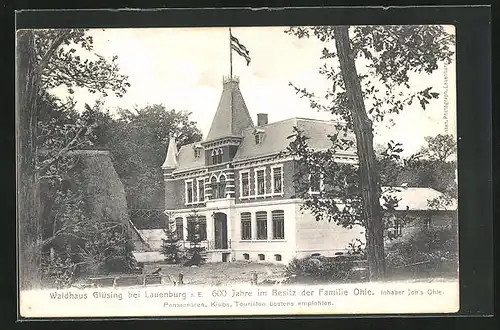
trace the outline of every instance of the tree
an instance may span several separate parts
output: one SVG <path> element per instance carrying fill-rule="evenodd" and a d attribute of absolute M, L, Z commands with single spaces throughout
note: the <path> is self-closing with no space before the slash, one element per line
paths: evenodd
<path fill-rule="evenodd" d="M 202 246 L 203 237 L 202 235 L 198 210 L 193 209 L 191 213 L 188 217 L 188 222 L 187 231 L 188 233 L 187 240 L 189 243 L 189 247 L 187 250 L 187 254 L 188 260 L 184 264 L 185 266 L 200 265 L 206 261 L 206 248 Z"/>
<path fill-rule="evenodd" d="M 94 131 L 95 137 L 92 142 L 98 147 L 109 149 L 113 155 L 115 168 L 125 187 L 129 208 L 162 208 L 164 201 L 163 173 L 161 167 L 165 157 L 169 136 L 174 136 L 179 146 L 201 140 L 202 135 L 194 122 L 190 120 L 190 113 L 184 111 L 168 110 L 162 105 L 152 105 L 132 110 L 120 110 L 117 118 L 113 118 L 102 107 L 99 103 L 93 106 L 87 106 L 83 114 L 89 124 L 97 126 Z"/>
<path fill-rule="evenodd" d="M 429 187 L 446 194 L 451 198 L 457 198 L 458 188 L 455 176 L 456 164 L 456 160 L 442 161 L 443 158 L 431 155 L 428 151 L 430 147 L 424 146 L 421 151 L 404 158 L 399 155 L 403 151 L 402 145 L 398 143 L 390 142 L 387 149 L 379 151 L 377 157 L 377 168 L 380 175 L 380 181 L 382 186 L 400 186 L 405 185 L 411 187 Z M 455 143 L 451 141 L 444 148 L 447 150 L 452 150 Z M 447 159 L 451 154 L 447 151 L 443 151 L 437 150 L 435 154 L 439 153 L 442 155 L 448 154 Z M 427 141 L 433 141 L 441 135 L 434 137 L 429 136 L 424 139 Z M 439 149 L 434 146 L 434 150 Z"/>
<path fill-rule="evenodd" d="M 432 136 L 424 137 L 428 147 L 424 147 L 421 152 L 432 160 L 436 160 L 442 162 L 446 162 L 450 157 L 456 153 L 457 149 L 457 144 L 455 139 L 452 135 L 448 134 L 439 134 L 433 137 Z"/>
<path fill-rule="evenodd" d="M 325 47 L 320 58 L 329 61 L 336 61 L 335 65 L 328 67 L 325 62 L 319 72 L 331 81 L 331 87 L 322 99 L 305 89 L 294 87 L 299 95 L 310 99 L 311 107 L 330 112 L 346 122 L 346 128 L 353 130 L 356 138 L 356 148 L 359 161 L 358 175 L 359 183 L 358 192 L 363 225 L 366 229 L 367 253 L 371 279 L 382 279 L 385 275 L 385 261 L 383 239 L 383 224 L 381 215 L 379 175 L 376 171 L 375 156 L 373 145 L 373 121 L 383 120 L 388 113 L 399 113 L 417 99 L 424 110 L 431 99 L 438 98 L 439 94 L 432 91 L 432 86 L 419 91 L 412 90 L 410 84 L 410 74 L 431 73 L 437 69 L 440 62 L 450 62 L 453 53 L 454 37 L 444 31 L 443 26 L 361 26 L 357 27 L 339 26 L 322 26 L 318 27 L 292 27 L 285 32 L 301 38 L 308 37 L 312 34 L 327 45 L 333 44 L 337 52 Z M 342 223 L 351 216 L 349 212 L 339 209 L 331 204 L 330 212 L 342 214 L 347 217 L 338 221 Z M 360 67 L 364 69 L 358 74 Z"/>
<path fill-rule="evenodd" d="M 168 215 L 168 221 L 167 227 L 164 231 L 166 237 L 162 238 L 162 242 L 161 253 L 165 256 L 165 260 L 167 263 L 176 264 L 180 262 L 180 255 L 179 257 L 180 250 L 180 246 L 179 241 L 182 234 L 177 231 L 175 219 L 173 213 Z"/>
<path fill-rule="evenodd" d="M 64 30 L 17 30 L 16 48 L 17 90 L 16 104 L 18 141 L 17 146 L 18 182 L 18 220 L 20 239 L 19 268 L 21 289 L 26 289 L 40 284 L 40 255 L 41 229 L 38 200 L 38 185 L 37 132 L 39 117 L 39 105 L 41 97 L 54 88 L 65 88 L 71 95 L 76 88 L 83 88 L 93 93 L 99 93 L 105 96 L 109 93 L 113 93 L 117 96 L 122 96 L 128 86 L 127 77 L 119 74 L 115 56 L 111 62 L 93 53 L 93 41 L 91 36 L 86 35 L 86 31 L 81 29 Z M 62 146 L 59 152 L 55 152 L 53 156 L 61 157 L 72 147 Z"/>

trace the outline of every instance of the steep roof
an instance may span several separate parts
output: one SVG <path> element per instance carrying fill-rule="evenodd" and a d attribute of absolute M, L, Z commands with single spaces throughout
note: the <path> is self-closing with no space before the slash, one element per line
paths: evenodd
<path fill-rule="evenodd" d="M 329 148 L 332 144 L 328 136 L 336 133 L 337 129 L 334 122 L 313 119 L 301 118 L 293 118 L 285 120 L 271 123 L 256 127 L 259 131 L 263 133 L 261 144 L 255 144 L 254 129 L 250 128 L 243 131 L 243 139 L 234 158 L 235 161 L 256 157 L 274 154 L 285 150 L 291 141 L 288 137 L 294 133 L 294 126 L 304 132 L 302 133 L 310 139 L 307 142 L 310 147 L 316 150 L 324 150 Z M 353 135 L 347 138 L 354 139 Z"/>
<path fill-rule="evenodd" d="M 178 152 L 175 139 L 171 136 L 170 136 L 169 140 L 169 144 L 165 160 L 162 166 L 163 169 L 175 169 L 178 165 L 177 156 Z"/>
<path fill-rule="evenodd" d="M 181 146 L 179 151 L 177 155 L 178 165 L 174 172 L 191 169 L 199 168 L 205 166 L 205 152 L 202 151 L 199 156 L 200 157 L 195 157 L 194 148 L 195 146 L 199 145 L 199 141 L 195 143 L 187 144 L 188 145 Z"/>
<path fill-rule="evenodd" d="M 305 136 L 309 137 L 308 145 L 315 150 L 324 150 L 331 147 L 331 142 L 328 136 L 337 133 L 335 122 L 303 118 L 293 118 L 243 130 L 241 135 L 243 138 L 233 161 L 243 160 L 258 157 L 275 154 L 285 150 L 291 141 L 288 137 L 294 133 L 294 126 L 302 131 Z M 177 154 L 177 159 L 178 165 L 174 172 L 200 168 L 205 165 L 205 153 L 201 152 L 199 156 L 195 158 L 194 147 L 200 143 L 194 143 L 182 146 Z M 263 133 L 263 138 L 260 144 L 255 143 L 254 132 L 256 129 Z M 355 155 L 355 150 L 349 150 L 344 153 L 350 155 Z M 355 139 L 352 134 L 346 138 Z"/>
<path fill-rule="evenodd" d="M 219 104 L 211 125 L 206 141 L 214 140 L 225 137 L 241 136 L 242 131 L 247 128 L 254 126 L 249 112 L 239 88 L 239 80 L 235 78 L 228 78 L 223 81 L 223 89 Z"/>
<path fill-rule="evenodd" d="M 399 199 L 399 203 L 395 210 L 402 211 L 407 210 L 420 211 L 424 211 L 431 210 L 428 204 L 428 200 L 432 200 L 439 197 L 444 196 L 444 194 L 434 189 L 425 187 L 391 187 L 394 188 L 387 191 L 388 187 L 381 188 L 386 191 L 381 195 L 393 196 Z M 457 201 L 453 199 L 451 205 L 447 206 L 446 210 L 457 210 Z M 380 201 L 383 203 L 383 200 Z"/>

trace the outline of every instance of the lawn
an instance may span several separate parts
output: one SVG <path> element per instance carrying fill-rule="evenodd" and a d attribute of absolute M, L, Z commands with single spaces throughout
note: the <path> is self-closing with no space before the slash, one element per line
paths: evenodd
<path fill-rule="evenodd" d="M 185 284 L 204 285 L 224 285 L 250 283 L 253 273 L 257 273 L 259 282 L 264 279 L 277 278 L 283 276 L 285 265 L 265 263 L 247 262 L 207 263 L 197 267 L 188 267 L 180 265 L 171 265 L 159 262 L 159 263 L 144 264 L 144 271 L 149 274 L 160 267 L 162 276 L 169 276 L 174 279 L 178 278 L 179 273 L 183 274 Z"/>

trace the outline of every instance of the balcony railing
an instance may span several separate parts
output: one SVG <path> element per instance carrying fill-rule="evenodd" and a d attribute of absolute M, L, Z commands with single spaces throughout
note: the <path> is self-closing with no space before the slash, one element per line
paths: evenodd
<path fill-rule="evenodd" d="M 207 251 L 220 250 L 224 250 L 231 249 L 231 240 L 227 240 L 227 242 L 222 241 L 218 240 L 206 240 L 200 242 L 200 246 L 205 248 Z M 193 243 L 192 243 L 188 241 L 181 241 L 179 242 L 181 250 L 182 249 L 188 249 L 193 246 Z"/>

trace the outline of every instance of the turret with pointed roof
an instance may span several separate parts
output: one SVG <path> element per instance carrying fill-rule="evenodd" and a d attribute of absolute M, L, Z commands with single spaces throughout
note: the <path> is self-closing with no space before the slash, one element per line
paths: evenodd
<path fill-rule="evenodd" d="M 169 137 L 169 144 L 165 160 L 162 166 L 162 169 L 167 170 L 172 170 L 176 169 L 178 165 L 177 156 L 178 152 L 175 139 L 171 134 Z"/>
<path fill-rule="evenodd" d="M 236 77 L 224 77 L 223 82 L 223 89 L 219 104 L 210 128 L 206 141 L 212 141 L 227 137 L 241 137 L 243 130 L 254 126 L 254 125 L 246 105 L 239 87 L 239 79 Z"/>

